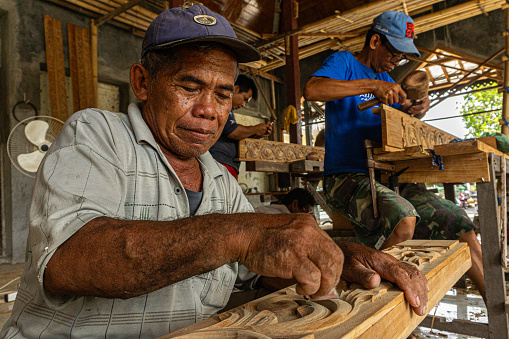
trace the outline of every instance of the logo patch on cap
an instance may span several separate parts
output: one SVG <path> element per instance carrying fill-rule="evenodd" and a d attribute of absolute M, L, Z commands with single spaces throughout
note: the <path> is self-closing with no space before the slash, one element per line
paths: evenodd
<path fill-rule="evenodd" d="M 414 39 L 413 38 L 414 36 L 414 23 L 408 22 L 406 22 L 406 26 L 405 37 Z"/>
<path fill-rule="evenodd" d="M 198 15 L 193 17 L 194 21 L 198 23 L 198 24 L 210 26 L 215 25 L 217 21 L 216 18 L 213 17 L 209 15 Z"/>

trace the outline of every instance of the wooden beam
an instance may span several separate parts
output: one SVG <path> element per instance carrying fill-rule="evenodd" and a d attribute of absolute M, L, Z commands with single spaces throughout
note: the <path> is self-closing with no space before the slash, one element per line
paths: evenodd
<path fill-rule="evenodd" d="M 290 124 L 290 143 L 302 144 L 301 130 L 302 118 L 301 105 L 299 55 L 298 36 L 287 36 L 285 39 L 285 53 L 287 92 L 287 105 L 292 105 L 296 108 L 298 120 L 296 124 Z M 296 0 L 283 1 L 282 7 L 283 29 L 286 32 L 296 29 L 298 25 L 296 13 Z"/>
<path fill-rule="evenodd" d="M 97 20 L 97 26 L 100 26 L 116 16 L 126 11 L 132 7 L 144 1 L 145 0 L 132 0 L 118 7 L 114 10 L 108 13 L 102 17 Z"/>
<path fill-rule="evenodd" d="M 265 172 L 288 173 L 289 173 L 290 164 L 285 162 L 280 162 L 258 161 L 246 161 L 246 170 L 248 171 Z"/>
<path fill-rule="evenodd" d="M 394 161 L 408 160 L 413 159 L 426 157 L 430 157 L 432 155 L 421 146 L 419 144 L 418 146 L 406 147 L 403 151 L 389 152 L 382 152 L 381 153 L 382 149 L 375 149 L 374 152 L 373 158 L 378 161 L 385 161 L 389 162 Z"/>
<path fill-rule="evenodd" d="M 480 140 L 471 140 L 467 141 L 437 145 L 434 148 L 435 154 L 443 156 L 448 155 L 453 155 L 475 153 L 483 152 L 496 154 L 504 156 L 505 155 L 501 152 Z"/>
<path fill-rule="evenodd" d="M 261 71 L 255 68 L 253 68 L 243 64 L 240 64 L 239 67 L 242 71 L 248 72 L 250 73 L 251 71 L 255 74 L 266 79 L 277 82 L 281 84 L 285 84 L 285 82 L 280 78 L 276 76 L 266 72 Z"/>

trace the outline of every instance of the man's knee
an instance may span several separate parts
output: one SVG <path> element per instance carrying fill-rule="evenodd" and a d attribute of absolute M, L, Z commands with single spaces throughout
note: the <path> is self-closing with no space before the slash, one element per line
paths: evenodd
<path fill-rule="evenodd" d="M 416 217 L 414 216 L 410 216 L 402 219 L 396 226 L 393 232 L 397 237 L 401 239 L 408 240 L 412 239 L 414 233 L 416 222 Z"/>

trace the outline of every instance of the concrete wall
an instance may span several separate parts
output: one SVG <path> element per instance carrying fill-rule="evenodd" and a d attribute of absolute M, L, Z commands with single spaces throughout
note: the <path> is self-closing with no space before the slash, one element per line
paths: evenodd
<path fill-rule="evenodd" d="M 86 28 L 90 27 L 90 18 L 45 1 L 35 0 L 0 0 L 0 22 L 1 44 L 0 92 L 1 192 L 1 215 L 3 234 L 0 256 L 0 262 L 9 262 L 16 263 L 24 261 L 26 240 L 28 229 L 28 213 L 33 184 L 33 180 L 17 171 L 11 164 L 6 153 L 6 143 L 9 131 L 15 126 L 16 122 L 11 113 L 12 107 L 24 98 L 24 94 L 40 111 L 41 103 L 49 99 L 40 97 L 42 92 L 40 79 L 46 68 L 43 14 L 46 14 L 62 22 L 64 49 L 65 67 L 68 68 L 67 23 Z M 142 39 L 124 30 L 105 24 L 98 28 L 98 74 L 100 82 L 117 86 L 120 90 L 120 110 L 125 112 L 129 101 L 133 101 L 134 97 L 129 88 L 129 70 L 132 63 L 139 61 Z M 46 111 L 39 114 L 48 114 Z"/>

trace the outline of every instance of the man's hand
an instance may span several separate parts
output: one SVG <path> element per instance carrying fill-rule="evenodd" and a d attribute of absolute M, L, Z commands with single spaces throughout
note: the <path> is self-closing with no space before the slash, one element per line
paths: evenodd
<path fill-rule="evenodd" d="M 413 117 L 420 119 L 425 116 L 426 112 L 430 109 L 430 104 L 431 102 L 428 96 L 425 99 L 412 101 L 408 100 L 407 101 L 402 107 L 404 111 Z M 408 105 L 410 106 L 406 107 L 404 107 Z"/>
<path fill-rule="evenodd" d="M 251 125 L 253 134 L 251 137 L 254 138 L 258 138 L 267 137 L 271 134 L 272 130 L 272 122 L 267 124 L 263 123 L 256 125 L 252 126 Z"/>
<path fill-rule="evenodd" d="M 418 315 L 425 315 L 428 298 L 427 293 L 429 290 L 426 278 L 418 269 L 413 266 L 401 262 L 390 255 L 384 253 L 367 247 L 351 243 L 338 243 L 344 254 L 345 261 L 344 262 L 343 279 L 352 282 L 356 282 L 362 285 L 366 288 L 376 288 L 380 283 L 381 277 L 396 284 L 405 292 L 405 297 Z"/>
<path fill-rule="evenodd" d="M 373 95 L 378 99 L 384 104 L 391 105 L 395 103 L 399 103 L 401 104 L 405 103 L 407 96 L 406 92 L 403 90 L 399 84 L 382 81 L 376 81 L 375 90 L 374 88 Z"/>
<path fill-rule="evenodd" d="M 252 229 L 246 236 L 249 242 L 247 248 L 241 248 L 241 254 L 238 261 L 254 272 L 265 276 L 289 279 L 293 278 L 297 281 L 296 292 L 302 295 L 309 295 L 314 299 L 328 294 L 338 283 L 342 272 L 344 258 L 341 250 L 324 231 L 319 228 L 313 217 L 307 214 L 296 213 L 294 214 L 279 214 L 275 215 L 261 214 L 252 215 L 260 221 L 258 227 Z"/>

